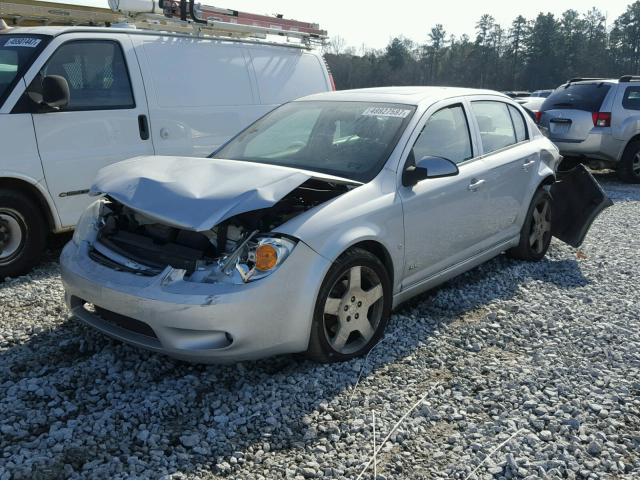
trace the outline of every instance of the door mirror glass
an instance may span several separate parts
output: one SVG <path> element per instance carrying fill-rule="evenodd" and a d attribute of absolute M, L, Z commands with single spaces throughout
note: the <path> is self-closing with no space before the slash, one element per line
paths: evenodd
<path fill-rule="evenodd" d="M 64 77 L 56 75 L 50 75 L 42 78 L 42 102 L 49 107 L 57 109 L 67 106 L 70 100 L 70 95 L 69 86 L 66 79 Z"/>
<path fill-rule="evenodd" d="M 431 178 L 440 178 L 458 175 L 459 170 L 456 164 L 450 160 L 442 157 L 432 156 L 425 156 L 413 165 L 409 166 L 403 173 L 403 186 L 412 186 L 423 180 Z"/>

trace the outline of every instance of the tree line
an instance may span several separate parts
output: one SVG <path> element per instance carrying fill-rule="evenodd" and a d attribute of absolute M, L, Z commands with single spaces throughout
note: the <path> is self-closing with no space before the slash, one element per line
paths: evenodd
<path fill-rule="evenodd" d="M 354 47 L 347 47 L 341 37 L 333 37 L 325 47 L 325 57 L 331 70 L 338 89 L 343 89 L 390 85 L 443 85 L 510 90 L 553 88 L 574 77 L 617 77 L 627 74 L 640 75 L 640 0 L 628 6 L 626 11 L 610 24 L 600 10 L 593 8 L 584 13 L 569 8 L 559 17 L 549 13 L 540 13 L 533 21 L 518 15 L 506 29 L 489 14 L 483 15 L 476 24 L 475 37 L 448 35 L 442 24 L 436 24 L 427 34 L 427 41 L 423 45 L 401 36 L 393 38 L 384 50 L 373 50 L 363 47 L 358 53 Z"/>

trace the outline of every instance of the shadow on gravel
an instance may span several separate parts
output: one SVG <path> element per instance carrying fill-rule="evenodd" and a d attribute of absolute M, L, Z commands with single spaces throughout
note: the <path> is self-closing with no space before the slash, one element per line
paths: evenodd
<path fill-rule="evenodd" d="M 5 412 L 0 419 L 0 450 L 32 457 L 40 478 L 59 478 L 90 467 L 109 477 L 119 470 L 131 473 L 163 469 L 198 475 L 208 471 L 224 475 L 229 466 L 221 462 L 223 458 L 248 456 L 257 462 L 266 450 L 288 450 L 294 459 L 295 450 L 318 442 L 318 437 L 340 434 L 340 424 L 350 419 L 341 417 L 310 421 L 308 415 L 319 410 L 323 416 L 333 411 L 332 400 L 355 385 L 362 370 L 364 379 L 379 369 L 402 359 L 427 342 L 434 331 L 495 300 L 514 297 L 523 282 L 550 283 L 567 290 L 588 284 L 575 260 L 553 259 L 553 248 L 551 258 L 534 264 L 514 261 L 501 256 L 400 307 L 392 319 L 385 340 L 387 348 L 374 350 L 366 364 L 362 358 L 341 364 L 318 365 L 293 356 L 222 366 L 191 365 L 139 350 L 109 339 L 72 319 L 51 330 L 30 336 L 28 341 L 7 346 L 0 354 L 0 410 Z M 38 271 L 31 275 L 33 279 L 56 274 L 57 270 L 48 274 Z M 31 475 L 18 467 L 17 478 Z M 339 410 L 350 411 L 343 403 Z"/>

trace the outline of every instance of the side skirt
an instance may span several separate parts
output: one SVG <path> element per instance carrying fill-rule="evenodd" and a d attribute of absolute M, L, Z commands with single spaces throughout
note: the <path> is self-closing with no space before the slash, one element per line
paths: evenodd
<path fill-rule="evenodd" d="M 447 268 L 419 282 L 408 287 L 395 295 L 393 299 L 393 309 L 409 299 L 434 287 L 493 258 L 511 247 L 516 246 L 519 242 L 520 236 L 518 235 L 491 248 Z"/>

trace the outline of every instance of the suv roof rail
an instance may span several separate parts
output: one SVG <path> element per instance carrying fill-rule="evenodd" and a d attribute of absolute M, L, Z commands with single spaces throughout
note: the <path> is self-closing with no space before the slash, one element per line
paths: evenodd
<path fill-rule="evenodd" d="M 579 77 L 575 78 L 572 78 L 566 81 L 567 84 L 582 81 L 592 81 L 603 80 L 607 80 L 606 78 L 596 77 Z"/>
<path fill-rule="evenodd" d="M 634 75 L 625 75 L 621 77 L 620 77 L 618 81 L 621 83 L 627 83 L 633 81 L 640 81 L 640 76 Z"/>
<path fill-rule="evenodd" d="M 272 16 L 255 14 L 206 5 L 196 4 L 194 0 L 108 0 L 110 9 L 36 0 L 0 0 L 0 19 L 6 19 L 10 25 L 52 25 L 125 27 L 198 36 L 220 37 L 234 39 L 255 39 L 273 44 L 267 40 L 274 37 L 281 41 L 276 44 L 284 44 L 306 48 L 324 45 L 328 33 L 315 23 L 286 19 L 281 15 Z"/>

